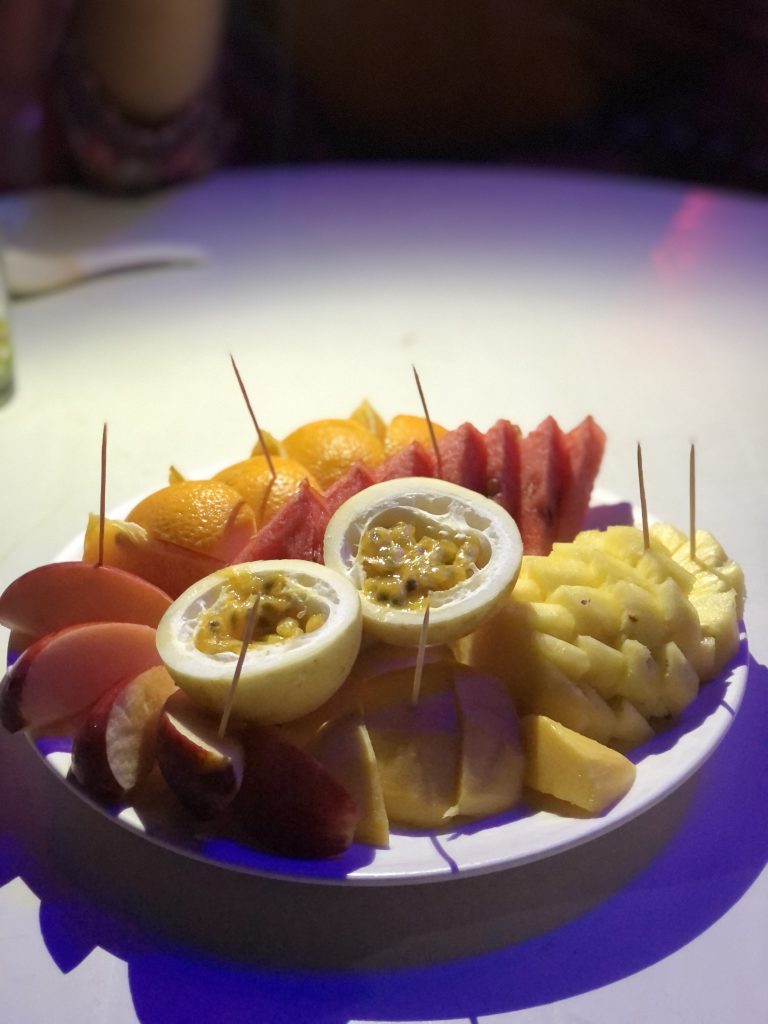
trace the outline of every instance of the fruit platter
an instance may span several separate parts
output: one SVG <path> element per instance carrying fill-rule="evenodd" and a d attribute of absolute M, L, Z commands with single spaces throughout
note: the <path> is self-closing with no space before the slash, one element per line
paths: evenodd
<path fill-rule="evenodd" d="M 83 531 L 52 562 L 23 574 L 0 595 L 0 623 L 10 630 L 8 670 L 0 686 L 0 720 L 7 731 L 26 731 L 43 758 L 71 790 L 123 826 L 182 853 L 240 870 L 315 882 L 382 885 L 441 880 L 522 864 L 588 841 L 640 814 L 689 778 L 714 751 L 731 723 L 747 682 L 743 571 L 708 531 L 626 520 L 592 528 L 589 509 L 620 504 L 595 486 L 607 438 L 592 417 L 565 431 L 551 415 L 528 434 L 502 418 L 483 433 L 469 422 L 448 430 L 424 416 L 398 415 L 386 423 L 366 400 L 347 417 L 304 424 L 280 441 L 263 431 L 247 459 L 193 478 L 171 466 L 168 484 L 117 510 L 90 515 Z"/>

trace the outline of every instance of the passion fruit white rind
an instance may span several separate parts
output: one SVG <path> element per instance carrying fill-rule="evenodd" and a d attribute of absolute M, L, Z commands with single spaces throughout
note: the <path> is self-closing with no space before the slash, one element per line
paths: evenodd
<path fill-rule="evenodd" d="M 419 532 L 458 534 L 476 539 L 481 553 L 475 569 L 468 578 L 447 589 L 430 591 L 427 644 L 449 643 L 471 632 L 498 608 L 517 578 L 521 563 L 523 548 L 519 531 L 512 517 L 497 503 L 468 489 L 437 479 L 415 477 L 390 481 L 370 486 L 345 502 L 332 517 L 327 527 L 324 542 L 324 561 L 326 566 L 344 576 L 361 595 L 365 633 L 389 643 L 406 646 L 418 645 L 425 611 L 425 607 L 394 607 L 364 593 L 365 577 L 360 555 L 361 541 L 371 528 L 379 526 L 390 528 L 399 522 L 413 523 Z"/>
<path fill-rule="evenodd" d="M 203 620 L 227 591 L 235 577 L 241 583 L 243 575 L 264 584 L 281 576 L 306 603 L 309 614 L 323 616 L 325 620 L 317 629 L 273 643 L 251 644 L 245 656 L 231 712 L 234 719 L 276 724 L 293 720 L 317 708 L 335 692 L 349 674 L 360 647 L 362 628 L 361 605 L 358 593 L 350 581 L 325 566 L 302 560 L 272 560 L 251 562 L 224 568 L 200 580 L 175 600 L 158 624 L 157 650 L 174 680 L 199 706 L 221 714 L 227 700 L 239 652 L 235 650 L 220 650 L 210 654 L 196 646 L 195 637 Z"/>

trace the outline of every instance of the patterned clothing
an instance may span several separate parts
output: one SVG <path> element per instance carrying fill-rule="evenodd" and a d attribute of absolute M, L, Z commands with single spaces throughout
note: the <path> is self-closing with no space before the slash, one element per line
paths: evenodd
<path fill-rule="evenodd" d="M 82 181 L 92 187 L 119 192 L 144 191 L 204 175 L 217 166 L 331 159 L 453 160 L 535 164 L 677 178 L 768 192 L 768 20 L 762 0 L 742 0 L 740 21 L 723 20 L 721 48 L 703 50 L 701 60 L 691 60 L 689 53 L 679 66 L 650 67 L 595 102 L 588 113 L 576 120 L 493 141 L 478 150 L 409 150 L 406 144 L 381 143 L 343 125 L 331 110 L 321 111 L 256 24 L 246 4 L 236 5 L 220 66 L 205 91 L 174 120 L 152 127 L 131 122 L 109 103 L 63 30 L 72 0 L 54 0 L 60 44 L 39 93 L 23 96 L 11 111 L 4 105 L 0 78 L 0 189 L 59 181 Z"/>

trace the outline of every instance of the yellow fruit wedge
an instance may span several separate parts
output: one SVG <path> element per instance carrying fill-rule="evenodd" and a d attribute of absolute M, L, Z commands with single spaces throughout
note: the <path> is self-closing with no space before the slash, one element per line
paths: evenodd
<path fill-rule="evenodd" d="M 422 695 L 414 708 L 410 702 L 384 705 L 364 715 L 378 765 L 385 805 L 390 822 L 419 829 L 431 829 L 445 826 L 454 812 L 461 759 L 460 731 L 453 690 L 446 690 L 433 694 Z"/>
<path fill-rule="evenodd" d="M 510 809 L 518 803 L 522 794 L 524 760 L 520 738 L 518 717 L 512 700 L 502 684 L 494 677 L 477 673 L 462 666 L 456 666 L 454 689 L 461 730 L 461 757 L 457 800 L 452 812 L 458 816 L 485 817 Z"/>
<path fill-rule="evenodd" d="M 544 716 L 532 715 L 524 718 L 520 724 L 526 757 L 525 784 L 533 790 L 550 795 L 574 805 L 594 815 L 599 815 L 628 793 L 634 781 L 636 772 L 635 765 L 621 753 L 580 734 Z"/>
<path fill-rule="evenodd" d="M 385 422 L 376 410 L 367 399 L 364 399 L 355 409 L 351 414 L 349 419 L 359 424 L 376 436 L 379 440 L 383 442 L 385 438 L 386 428 Z"/>
<path fill-rule="evenodd" d="M 648 722 L 632 703 L 623 697 L 613 699 L 610 703 L 611 708 L 614 713 L 614 727 L 610 745 L 623 752 L 631 750 L 654 737 L 654 731 Z"/>

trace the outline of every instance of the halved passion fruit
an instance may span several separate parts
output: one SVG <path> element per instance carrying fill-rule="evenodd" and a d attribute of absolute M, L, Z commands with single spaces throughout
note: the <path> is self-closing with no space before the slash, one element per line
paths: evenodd
<path fill-rule="evenodd" d="M 333 515 L 325 532 L 324 564 L 347 578 L 361 595 L 365 632 L 390 643 L 408 646 L 418 644 L 426 609 L 429 605 L 428 644 L 448 643 L 470 632 L 496 610 L 517 578 L 522 558 L 522 542 L 515 522 L 501 506 L 477 493 L 445 481 L 428 478 L 411 478 L 389 481 L 369 487 L 349 499 Z"/>
<path fill-rule="evenodd" d="M 219 570 L 190 587 L 172 604 L 159 623 L 157 638 L 158 651 L 175 681 L 198 705 L 218 713 L 223 711 L 244 637 L 249 612 L 258 596 L 259 603 L 253 637 L 246 653 L 232 708 L 232 718 L 269 723 L 288 722 L 313 710 L 329 698 L 349 674 L 359 650 L 362 628 L 360 599 L 351 582 L 322 565 L 300 560 L 274 560 L 243 563 Z"/>

